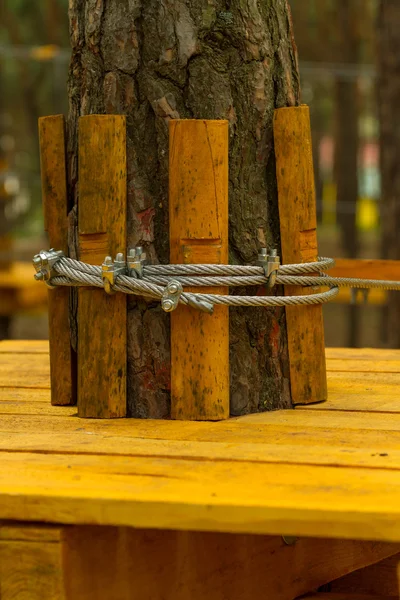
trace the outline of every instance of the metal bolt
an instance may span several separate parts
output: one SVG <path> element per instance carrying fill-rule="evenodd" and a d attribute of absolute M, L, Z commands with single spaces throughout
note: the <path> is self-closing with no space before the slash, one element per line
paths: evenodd
<path fill-rule="evenodd" d="M 124 257 L 123 253 L 117 253 L 116 258 L 116 262 L 124 262 Z"/>
<path fill-rule="evenodd" d="M 260 255 L 263 256 L 267 256 L 267 248 L 261 248 L 260 251 Z"/>
<path fill-rule="evenodd" d="M 136 250 L 132 248 L 130 249 L 129 249 L 128 253 L 128 257 L 130 258 L 134 258 L 136 255 Z"/>
<path fill-rule="evenodd" d="M 112 257 L 110 256 L 106 256 L 104 263 L 107 265 L 111 265 L 113 264 Z"/>
<path fill-rule="evenodd" d="M 175 294 L 178 292 L 179 288 L 179 285 L 178 287 L 177 283 L 172 282 L 168 284 L 168 289 L 170 293 Z"/>
<path fill-rule="evenodd" d="M 289 546 L 291 546 L 295 545 L 298 539 L 297 537 L 293 536 L 282 536 L 282 539 L 285 544 Z"/>
<path fill-rule="evenodd" d="M 34 275 L 34 279 L 38 281 L 43 281 L 44 279 L 44 274 L 40 271 L 38 272 Z"/>
<path fill-rule="evenodd" d="M 143 247 L 139 246 L 135 248 L 135 255 L 136 257 L 140 257 L 143 253 Z"/>
<path fill-rule="evenodd" d="M 165 312 L 170 312 L 172 311 L 174 307 L 174 302 L 173 304 L 172 300 L 166 299 L 162 302 L 162 307 Z"/>
<path fill-rule="evenodd" d="M 271 255 L 272 257 L 276 257 L 277 255 L 277 249 L 272 249 L 271 251 Z"/>
<path fill-rule="evenodd" d="M 36 255 L 33 259 L 33 262 L 36 266 L 36 264 L 40 264 L 41 263 L 41 259 L 40 256 Z"/>

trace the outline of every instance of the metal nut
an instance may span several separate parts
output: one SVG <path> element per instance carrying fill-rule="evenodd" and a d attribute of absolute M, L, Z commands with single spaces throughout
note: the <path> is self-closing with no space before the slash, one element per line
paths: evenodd
<path fill-rule="evenodd" d="M 162 301 L 162 307 L 165 312 L 172 312 L 174 309 L 174 304 L 171 299 L 166 299 Z"/>

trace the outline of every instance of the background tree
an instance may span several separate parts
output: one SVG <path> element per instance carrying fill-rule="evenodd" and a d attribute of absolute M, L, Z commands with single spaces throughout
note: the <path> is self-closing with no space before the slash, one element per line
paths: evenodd
<path fill-rule="evenodd" d="M 382 223 L 383 227 L 382 244 L 382 257 L 389 259 L 400 260 L 400 172 L 399 165 L 400 143 L 400 116 L 398 107 L 400 102 L 400 4 L 395 0 L 381 0 L 378 17 L 378 97 L 381 138 L 381 174 L 382 196 Z M 400 305 L 399 298 L 393 293 L 390 298 L 387 314 L 384 319 L 384 325 L 387 342 L 389 346 L 397 348 L 400 344 Z"/>
<path fill-rule="evenodd" d="M 75 208 L 79 203 L 77 188 L 77 125 L 79 116 L 94 113 L 119 113 L 127 115 L 128 153 L 128 237 L 130 246 L 143 245 L 152 261 L 168 263 L 168 120 L 176 118 L 228 119 L 230 124 L 230 257 L 231 263 L 252 263 L 260 246 L 280 244 L 272 128 L 274 108 L 299 103 L 299 82 L 296 50 L 287 0 L 263 0 L 257 3 L 238 0 L 133 0 L 71 0 L 70 5 L 72 56 L 69 93 L 70 97 L 69 132 L 70 188 Z M 285 317 L 283 310 L 246 309 L 231 310 L 231 406 L 233 415 L 290 405 Z M 146 417 L 166 417 L 169 413 L 169 320 L 158 305 L 130 298 L 128 318 L 128 391 L 131 415 Z"/>

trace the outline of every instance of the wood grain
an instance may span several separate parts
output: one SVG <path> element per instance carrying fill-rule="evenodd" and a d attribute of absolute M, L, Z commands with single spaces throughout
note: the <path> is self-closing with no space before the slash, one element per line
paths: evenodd
<path fill-rule="evenodd" d="M 278 192 L 282 260 L 283 264 L 311 262 L 317 259 L 316 207 L 309 112 L 308 106 L 280 108 L 274 112 L 274 136 Z M 286 313 L 290 369 L 290 380 L 292 400 L 294 404 L 305 404 L 326 400 L 327 396 L 324 331 L 322 309 L 322 305 L 286 307 Z M 310 293 L 310 288 L 285 286 L 286 295 L 301 295 Z"/>
<path fill-rule="evenodd" d="M 64 590 L 62 556 L 59 528 L 51 528 L 44 526 L 42 531 L 40 526 L 33 528 L 29 526 L 8 526 L 4 527 L 0 525 L 0 596 L 2 600 L 65 600 Z"/>
<path fill-rule="evenodd" d="M 357 570 L 347 575 L 332 582 L 330 586 L 331 591 L 335 593 L 361 594 L 370 595 L 374 597 L 382 595 L 386 597 L 399 598 L 399 585 L 397 573 L 398 566 L 400 565 L 400 553 L 393 556 L 378 563 L 362 569 Z"/>
<path fill-rule="evenodd" d="M 39 132 L 43 204 L 45 221 L 45 229 L 48 233 L 50 247 L 63 251 L 68 257 L 68 202 L 66 176 L 65 131 L 64 116 L 58 115 L 39 118 Z M 69 302 L 70 290 L 62 287 L 48 291 L 49 335 L 51 371 L 51 401 L 53 405 L 70 405 L 76 403 L 76 357 L 70 342 L 69 315 Z"/>
<path fill-rule="evenodd" d="M 228 121 L 182 120 L 170 120 L 170 178 L 169 198 L 170 208 L 170 263 L 206 263 L 227 264 L 228 260 Z M 215 306 L 213 316 L 201 312 L 193 308 L 180 306 L 171 316 L 171 414 L 174 419 L 218 420 L 229 418 L 229 313 L 227 307 Z M 228 293 L 225 288 L 208 288 L 207 293 Z"/>
<path fill-rule="evenodd" d="M 79 251 L 81 260 L 98 265 L 102 263 L 107 254 L 115 258 L 118 252 L 126 253 L 126 121 L 124 116 L 107 116 L 91 115 L 80 118 L 79 125 Z M 126 298 L 124 294 L 107 295 L 103 290 L 82 287 L 79 291 L 78 326 L 78 413 L 80 417 L 109 418 L 126 416 L 126 365 L 127 361 Z"/>
<path fill-rule="evenodd" d="M 338 575 L 371 563 L 395 551 L 392 545 L 328 540 L 302 539 L 294 546 L 286 546 L 280 537 L 210 533 L 140 530 L 104 527 L 74 527 L 66 530 L 64 546 L 67 590 L 67 597 L 76 600 L 96 600 L 103 598 L 104 589 L 108 593 L 107 598 L 126 600 L 218 600 L 225 598 L 231 600 L 290 600 L 310 589 L 314 589 Z"/>

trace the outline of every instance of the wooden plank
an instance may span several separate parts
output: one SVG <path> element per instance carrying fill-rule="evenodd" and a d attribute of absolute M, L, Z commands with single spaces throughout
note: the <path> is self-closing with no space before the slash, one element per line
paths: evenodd
<path fill-rule="evenodd" d="M 7 354 L 5 353 L 1 355 L 0 366 L 0 387 L 14 387 L 37 388 L 41 388 L 50 389 L 50 372 L 49 357 L 42 354 L 24 354 L 19 357 L 15 354 Z"/>
<path fill-rule="evenodd" d="M 89 600 L 101 598 L 103 590 L 107 590 L 108 598 L 147 600 L 220 600 L 225 597 L 231 600 L 262 600 L 269 598 L 276 600 L 292 600 L 297 595 L 328 581 L 330 577 L 368 563 L 393 550 L 391 545 L 327 540 L 301 540 L 294 546 L 286 546 L 279 537 L 231 535 L 217 533 L 135 530 L 125 528 L 93 527 L 71 527 L 65 533 L 65 555 L 66 579 L 68 598 L 75 600 Z"/>
<path fill-rule="evenodd" d="M 400 362 L 400 350 L 394 349 L 388 349 L 366 348 L 359 349 L 355 348 L 326 348 L 326 355 L 327 359 L 338 359 L 343 360 L 347 359 L 364 360 L 377 361 L 375 360 L 386 361 L 390 361 L 394 360 Z"/>
<path fill-rule="evenodd" d="M 309 110 L 307 106 L 280 108 L 274 112 L 274 136 L 278 193 L 282 260 L 283 264 L 311 262 L 317 259 L 316 207 Z M 327 399 L 327 391 L 323 316 L 321 305 L 286 307 L 286 315 L 290 368 L 290 380 L 292 400 L 294 404 L 306 404 Z M 310 294 L 310 288 L 285 287 L 286 295 L 297 295 Z"/>
<path fill-rule="evenodd" d="M 48 540 L 50 528 L 45 526 L 42 531 L 39 527 L 8 527 L 4 528 L 0 526 L 0 590 L 2 600 L 14 600 L 18 598 L 25 598 L 29 600 L 64 600 L 63 568 L 61 546 L 56 537 L 60 538 L 59 529 L 53 529 L 52 540 Z"/>
<path fill-rule="evenodd" d="M 48 542 L 59 543 L 61 540 L 61 531 L 59 527 L 50 525 L 40 525 L 25 523 L 12 524 L 8 523 L 2 524 L 0 526 L 0 541 L 17 541 L 40 542 Z"/>
<path fill-rule="evenodd" d="M 399 598 L 399 586 L 397 574 L 397 569 L 400 562 L 400 553 L 371 566 L 352 572 L 341 578 L 337 579 L 330 584 L 331 591 L 335 593 L 361 594 L 370 595 L 374 597 L 381 595 L 388 597 Z"/>
<path fill-rule="evenodd" d="M 0 342 L 0 354 L 6 353 L 11 354 L 33 354 L 31 353 L 40 354 L 44 354 L 49 355 L 49 342 L 46 340 L 4 340 Z"/>
<path fill-rule="evenodd" d="M 330 372 L 348 372 L 369 373 L 373 372 L 380 373 L 400 373 L 400 360 L 379 360 L 378 357 L 375 361 L 356 359 L 327 359 L 327 367 Z"/>
<path fill-rule="evenodd" d="M 400 281 L 400 261 L 392 260 L 370 259 L 347 259 L 339 258 L 335 260 L 335 267 L 329 270 L 329 275 L 337 277 L 353 277 L 367 279 L 373 279 L 393 281 Z"/>
<path fill-rule="evenodd" d="M 268 436 L 247 430 L 247 436 L 237 435 L 231 431 L 220 431 L 221 441 L 216 441 L 216 435 L 210 435 L 206 432 L 198 432 L 194 440 L 187 434 L 181 435 L 179 440 L 171 439 L 162 439 L 140 438 L 117 432 L 112 435 L 105 431 L 100 431 L 96 428 L 88 431 L 77 431 L 76 424 L 72 429 L 69 422 L 62 432 L 59 422 L 53 429 L 38 433 L 29 432 L 29 428 L 16 425 L 17 433 L 11 434 L 0 430 L 0 452 L 26 452 L 54 454 L 93 454 L 107 456 L 183 458 L 192 460 L 217 462 L 222 461 L 235 463 L 241 462 L 294 464 L 400 470 L 400 432 L 378 432 L 368 431 L 345 437 L 342 430 L 323 430 L 324 441 L 319 441 L 321 430 L 302 432 L 300 428 L 287 429 L 271 426 L 268 431 Z"/>
<path fill-rule="evenodd" d="M 28 403 L 33 402 L 38 402 L 46 404 L 50 403 L 51 392 L 50 389 L 38 388 L 26 388 L 4 387 L 0 387 L 0 403 L 13 402 L 21 403 L 26 402 Z"/>
<path fill-rule="evenodd" d="M 170 120 L 170 165 L 169 188 L 170 218 L 170 263 L 207 263 L 228 264 L 228 121 L 182 120 Z M 171 316 L 171 414 L 174 419 L 218 420 L 229 418 L 229 307 L 216 306 L 211 316 L 193 308 L 180 306 Z M 207 293 L 227 293 L 225 288 L 208 288 Z M 205 291 L 197 288 L 198 292 Z"/>
<path fill-rule="evenodd" d="M 45 229 L 48 233 L 50 247 L 61 250 L 68 256 L 68 203 L 66 173 L 65 134 L 64 116 L 58 115 L 39 118 L 39 131 L 42 189 L 43 204 L 45 221 Z M 70 340 L 69 317 L 69 288 L 60 288 L 49 290 L 48 298 L 49 332 L 51 373 L 51 401 L 53 405 L 70 405 L 76 403 L 76 357 L 73 351 Z"/>
<path fill-rule="evenodd" d="M 394 597 L 392 596 L 372 595 L 357 594 L 347 593 L 313 593 L 300 597 L 302 598 L 298 600 L 397 600 L 398 596 Z"/>
<path fill-rule="evenodd" d="M 400 400 L 399 395 L 400 377 L 400 373 L 358 373 L 328 372 L 328 381 L 329 397 L 325 403 L 298 407 L 301 410 L 328 410 L 371 412 L 385 412 L 400 413 Z"/>
<path fill-rule="evenodd" d="M 79 243 L 80 259 L 91 264 L 101 265 L 107 254 L 115 258 L 118 252 L 126 253 L 126 122 L 125 116 L 109 116 L 89 115 L 79 119 Z M 79 288 L 78 337 L 78 412 L 80 417 L 107 418 L 122 417 L 126 416 L 126 319 L 126 296 L 122 293 L 107 295 L 103 290 L 88 288 Z"/>
<path fill-rule="evenodd" d="M 210 462 L 159 458 L 108 457 L 85 455 L 62 455 L 3 453 L 0 465 L 0 519 L 41 521 L 45 519 L 64 524 L 89 524 L 127 526 L 142 528 L 213 531 L 278 535 L 293 535 L 400 542 L 400 471 L 275 464 Z"/>

